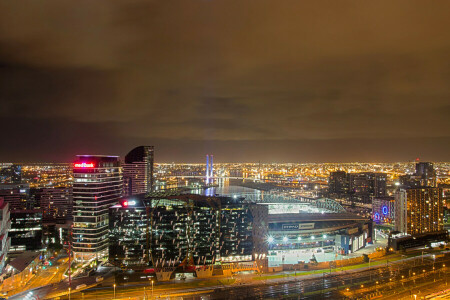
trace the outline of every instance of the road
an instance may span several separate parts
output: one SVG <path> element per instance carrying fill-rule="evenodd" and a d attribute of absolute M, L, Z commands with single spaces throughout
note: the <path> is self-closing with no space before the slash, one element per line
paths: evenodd
<path fill-rule="evenodd" d="M 288 276 L 277 278 L 259 279 L 253 275 L 248 277 L 243 276 L 237 277 L 232 284 L 225 284 L 219 285 L 211 280 L 203 286 L 190 287 L 188 286 L 175 289 L 176 285 L 172 285 L 173 289 L 168 289 L 172 286 L 166 284 L 155 284 L 154 296 L 160 298 L 196 299 L 277 299 L 281 298 L 310 299 L 337 299 L 354 298 L 369 294 L 376 294 L 388 297 L 391 294 L 409 291 L 424 284 L 436 282 L 440 283 L 449 276 L 449 268 L 445 266 L 450 266 L 450 255 L 434 260 L 429 256 L 425 255 L 422 264 L 422 258 L 409 258 L 381 265 L 350 270 L 319 274 L 315 274 Z M 151 292 L 148 282 L 144 284 L 132 284 L 125 287 L 116 287 L 116 299 L 144 299 L 144 291 L 149 298 Z M 85 290 L 83 295 L 75 292 L 70 299 L 83 299 L 87 300 L 100 299 L 114 299 L 114 290 L 110 287 L 101 287 Z"/>
<path fill-rule="evenodd" d="M 58 257 L 52 260 L 52 266 L 42 266 L 36 274 L 23 286 L 19 286 L 15 289 L 8 292 L 9 297 L 16 294 L 21 294 L 25 291 L 31 290 L 53 283 L 61 281 L 66 270 L 68 265 L 68 257 Z"/>

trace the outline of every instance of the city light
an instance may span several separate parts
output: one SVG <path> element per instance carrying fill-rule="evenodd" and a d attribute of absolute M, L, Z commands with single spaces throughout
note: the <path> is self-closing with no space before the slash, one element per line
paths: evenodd
<path fill-rule="evenodd" d="M 83 162 L 81 163 L 74 163 L 74 167 L 77 168 L 94 168 L 94 163 L 89 163 Z"/>

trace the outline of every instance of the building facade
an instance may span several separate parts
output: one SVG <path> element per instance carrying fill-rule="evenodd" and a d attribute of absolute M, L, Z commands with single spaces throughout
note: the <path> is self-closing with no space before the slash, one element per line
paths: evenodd
<path fill-rule="evenodd" d="M 26 251 L 34 251 L 42 248 L 43 229 L 42 218 L 42 211 L 39 209 L 30 209 L 26 210 L 11 210 L 11 227 L 10 232 L 11 242 L 10 253 L 20 253 Z"/>
<path fill-rule="evenodd" d="M 115 265 L 128 266 L 149 266 L 160 267 L 186 265 L 209 265 L 219 261 L 226 262 L 252 261 L 254 253 L 267 254 L 267 243 L 254 240 L 254 234 L 263 235 L 260 231 L 266 226 L 260 223 L 265 214 L 259 210 L 268 207 L 254 208 L 255 204 L 243 203 L 227 197 L 212 197 L 186 194 L 170 196 L 165 198 L 127 197 L 121 200 L 119 204 L 110 209 L 110 262 Z"/>
<path fill-rule="evenodd" d="M 72 220 L 72 189 L 68 187 L 57 187 L 53 188 L 44 188 L 40 189 L 38 199 L 40 208 L 42 209 L 44 222 L 64 223 L 68 220 Z"/>
<path fill-rule="evenodd" d="M 124 188 L 124 196 L 141 194 L 150 192 L 153 188 L 154 152 L 154 146 L 139 146 L 130 151 L 125 157 L 123 166 Z"/>
<path fill-rule="evenodd" d="M 109 221 L 108 214 L 109 208 L 117 203 L 121 196 L 123 183 L 122 172 L 118 156 L 105 156 L 79 155 L 73 165 L 73 230 L 72 241 L 74 256 L 75 260 L 89 260 L 107 256 L 108 252 L 108 239 Z"/>
<path fill-rule="evenodd" d="M 394 222 L 395 216 L 395 197 L 374 197 L 372 200 L 372 218 L 376 224 L 390 224 Z"/>
<path fill-rule="evenodd" d="M 443 230 L 444 217 L 443 212 L 443 203 L 442 188 L 427 187 L 422 187 L 420 188 L 402 188 L 396 191 L 395 200 L 395 230 L 406 234 L 415 235 L 439 231 Z"/>
<path fill-rule="evenodd" d="M 2 273 L 6 263 L 7 259 L 8 252 L 11 244 L 11 240 L 9 236 L 9 232 L 11 224 L 9 207 L 8 203 L 3 200 L 3 198 L 0 198 L 0 218 L 1 216 L 0 225 L 0 274 Z"/>
<path fill-rule="evenodd" d="M 329 194 L 332 195 L 339 197 L 346 195 L 348 192 L 348 187 L 349 189 L 348 182 L 347 173 L 344 171 L 337 171 L 335 172 L 331 172 L 329 178 L 328 182 L 329 190 Z"/>

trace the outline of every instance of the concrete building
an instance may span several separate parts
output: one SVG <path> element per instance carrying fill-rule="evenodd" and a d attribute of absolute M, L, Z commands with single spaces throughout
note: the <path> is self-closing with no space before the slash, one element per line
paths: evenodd
<path fill-rule="evenodd" d="M 122 188 L 123 180 L 119 157 L 114 156 L 79 155 L 73 165 L 73 241 L 72 241 L 74 257 L 77 260 L 86 260 L 97 259 L 108 255 L 108 239 L 109 223 L 108 212 L 110 207 L 118 203 L 122 193 Z"/>
<path fill-rule="evenodd" d="M 439 231 L 443 230 L 444 215 L 443 214 L 443 204 L 442 189 L 433 187 L 423 187 L 419 188 L 401 188 L 396 191 L 395 198 L 395 230 L 407 234 L 414 235 Z"/>

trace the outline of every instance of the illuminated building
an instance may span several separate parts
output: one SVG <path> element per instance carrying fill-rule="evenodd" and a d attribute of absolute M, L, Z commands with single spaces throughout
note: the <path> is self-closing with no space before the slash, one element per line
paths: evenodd
<path fill-rule="evenodd" d="M 335 210 L 320 208 L 316 205 L 306 203 L 298 204 L 288 203 L 269 204 L 268 226 L 269 232 L 269 253 L 273 253 L 276 255 L 269 255 L 269 265 L 275 265 L 286 262 L 280 260 L 286 252 L 293 251 L 313 251 L 318 249 L 329 248 L 334 252 L 341 254 L 346 254 L 354 252 L 365 247 L 368 243 L 372 242 L 372 222 L 366 218 L 345 212 L 344 208 Z M 338 203 L 334 207 L 339 208 Z M 328 201 L 334 201 L 329 198 Z"/>
<path fill-rule="evenodd" d="M 435 172 L 433 163 L 427 162 L 420 162 L 416 164 L 415 169 L 415 173 L 406 175 L 400 176 L 400 185 L 406 187 L 410 188 L 429 187 L 436 187 L 437 185 L 436 170 Z"/>
<path fill-rule="evenodd" d="M 108 255 L 108 211 L 111 206 L 117 203 L 121 196 L 123 180 L 119 159 L 117 156 L 105 156 L 79 155 L 73 165 L 73 175 L 74 179 L 73 186 L 73 249 L 75 260 L 81 260 L 99 258 Z"/>
<path fill-rule="evenodd" d="M 352 199 L 363 203 L 370 203 L 371 197 L 381 197 L 386 196 L 386 182 L 387 178 L 386 174 L 381 173 L 365 172 L 360 173 L 348 173 L 349 183 L 349 192 Z"/>
<path fill-rule="evenodd" d="M 374 197 L 372 200 L 372 220 L 378 224 L 390 223 L 388 224 L 393 223 L 395 216 L 395 201 L 394 197 Z"/>
<path fill-rule="evenodd" d="M 5 166 L 0 166 L 0 183 L 7 183 L 18 184 L 22 182 L 22 169 L 20 165 L 13 164 L 9 164 Z"/>
<path fill-rule="evenodd" d="M 38 250 L 42 248 L 42 239 L 43 235 L 42 220 L 42 211 L 38 209 L 29 209 L 25 210 L 11 210 L 11 227 L 10 231 L 11 243 L 10 252 L 19 252 Z"/>
<path fill-rule="evenodd" d="M 125 157 L 123 168 L 123 174 L 125 187 L 125 191 L 124 195 L 136 195 L 150 192 L 153 187 L 154 154 L 154 146 L 139 146 L 130 151 Z"/>
<path fill-rule="evenodd" d="M 11 224 L 9 207 L 8 203 L 4 201 L 4 199 L 0 197 L 0 218 L 1 216 L 0 225 L 0 274 L 1 274 L 5 265 L 7 259 L 7 255 L 10 248 L 11 240 L 9 236 L 9 232 Z"/>
<path fill-rule="evenodd" d="M 19 210 L 30 209 L 34 208 L 34 204 L 29 201 L 29 194 L 30 190 L 28 184 L 0 184 L 0 197 L 3 197 L 6 202 L 9 203 L 11 210 Z"/>
<path fill-rule="evenodd" d="M 348 193 L 348 187 L 349 189 L 348 182 L 347 173 L 344 171 L 337 171 L 335 172 L 331 172 L 329 178 L 328 182 L 329 192 L 330 195 L 335 195 L 338 197 L 345 195 Z"/>
<path fill-rule="evenodd" d="M 63 187 L 56 187 L 54 188 L 43 188 L 39 190 L 39 195 L 38 199 L 40 208 L 42 209 L 43 215 L 43 220 L 46 222 L 52 222 L 65 223 L 65 221 L 72 218 L 72 195 L 71 188 Z"/>
<path fill-rule="evenodd" d="M 119 204 L 110 208 L 110 260 L 114 265 L 137 266 L 151 266 L 158 267 L 169 266 L 178 267 L 183 261 L 191 265 L 206 265 L 221 261 L 226 262 L 252 261 L 255 253 L 267 255 L 267 244 L 265 240 L 266 233 L 263 219 L 265 210 L 267 216 L 267 207 L 254 204 L 244 203 L 230 197 L 212 197 L 188 194 L 182 194 L 163 197 L 147 197 L 143 195 L 121 199 Z"/>
<path fill-rule="evenodd" d="M 418 176 L 421 184 L 421 186 L 425 186 L 436 187 L 436 173 L 434 169 L 433 163 L 429 162 L 418 162 L 416 165 L 416 169 L 415 176 Z"/>
<path fill-rule="evenodd" d="M 421 188 L 401 188 L 396 191 L 395 198 L 395 230 L 407 234 L 414 235 L 439 231 L 443 229 L 444 216 L 443 215 L 443 201 L 442 188 L 426 187 Z"/>

